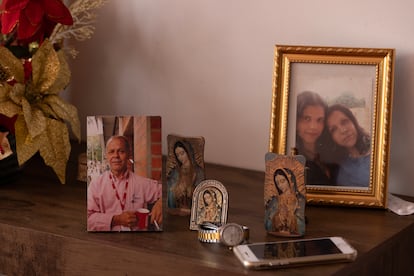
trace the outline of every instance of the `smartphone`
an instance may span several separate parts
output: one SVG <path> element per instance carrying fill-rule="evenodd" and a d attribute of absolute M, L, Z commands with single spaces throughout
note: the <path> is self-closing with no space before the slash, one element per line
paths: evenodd
<path fill-rule="evenodd" d="M 346 240 L 341 237 L 323 237 L 325 238 L 303 239 L 275 242 L 270 242 L 246 244 L 238 245 L 233 248 L 233 252 L 245 267 L 253 269 L 262 269 L 279 268 L 320 263 L 339 262 L 354 261 L 358 253 Z"/>

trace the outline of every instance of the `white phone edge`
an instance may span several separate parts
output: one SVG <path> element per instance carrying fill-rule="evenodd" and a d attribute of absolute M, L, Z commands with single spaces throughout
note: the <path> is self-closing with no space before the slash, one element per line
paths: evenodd
<path fill-rule="evenodd" d="M 246 268 L 257 269 L 264 269 L 294 266 L 310 264 L 319 264 L 337 262 L 343 262 L 356 260 L 357 252 L 344 238 L 335 236 L 337 237 L 328 237 L 304 239 L 300 239 L 275 242 L 266 242 L 238 245 L 233 248 L 233 252 Z M 250 250 L 249 245 L 256 244 L 282 243 L 291 242 L 317 240 L 321 240 L 323 239 L 330 239 L 341 251 L 341 253 L 324 255 L 319 255 L 302 257 L 298 257 L 282 259 L 258 259 L 252 251 Z"/>

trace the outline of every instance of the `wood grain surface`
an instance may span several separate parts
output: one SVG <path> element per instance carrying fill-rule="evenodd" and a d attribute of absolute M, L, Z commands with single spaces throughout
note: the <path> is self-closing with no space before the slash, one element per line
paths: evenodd
<path fill-rule="evenodd" d="M 38 156 L 30 160 L 23 169 L 21 176 L 15 184 L 0 185 L 0 274 L 11 275 L 211 275 L 215 273 L 226 275 L 335 275 L 414 275 L 414 270 L 409 252 L 414 251 L 414 216 L 398 216 L 388 211 L 353 207 L 307 206 L 305 211 L 308 221 L 305 238 L 332 236 L 341 236 L 348 240 L 358 251 L 358 259 L 351 263 L 316 265 L 278 270 L 254 271 L 245 269 L 230 250 L 221 245 L 200 243 L 197 239 L 197 231 L 189 231 L 189 217 L 164 214 L 164 232 L 132 233 L 87 233 L 86 228 L 86 183 L 77 180 L 77 156 L 86 149 L 84 145 L 75 144 L 73 148 L 67 174 L 67 184 L 61 185 L 51 169 L 45 166 Z M 225 185 L 229 194 L 228 222 L 234 222 L 248 226 L 250 230 L 250 242 L 276 241 L 282 239 L 265 234 L 264 225 L 264 205 L 263 198 L 264 172 L 252 171 L 210 164 L 206 164 L 206 175 L 208 179 L 217 179 Z"/>

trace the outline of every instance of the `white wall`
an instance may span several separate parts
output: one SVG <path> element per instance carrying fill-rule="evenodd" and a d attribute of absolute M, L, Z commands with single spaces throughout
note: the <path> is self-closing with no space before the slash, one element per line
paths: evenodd
<path fill-rule="evenodd" d="M 272 87 L 273 53 L 275 44 L 315 45 L 384 48 L 395 48 L 397 55 L 395 73 L 395 89 L 390 168 L 390 191 L 414 196 L 413 173 L 409 159 L 414 155 L 414 133 L 410 118 L 414 116 L 413 101 L 414 78 L 410 76 L 414 70 L 414 18 L 412 14 L 414 3 L 410 0 L 392 1 L 382 0 L 314 1 L 238 0 L 111 0 L 100 10 L 95 36 L 90 40 L 76 44 L 80 54 L 72 63 L 73 76 L 70 90 L 67 96 L 78 108 L 83 124 L 83 136 L 85 137 L 86 115 L 119 114 L 145 114 L 163 116 L 163 136 L 172 133 L 190 136 L 202 135 L 206 138 L 205 161 L 209 162 L 264 171 L 264 155 L 268 147 Z"/>

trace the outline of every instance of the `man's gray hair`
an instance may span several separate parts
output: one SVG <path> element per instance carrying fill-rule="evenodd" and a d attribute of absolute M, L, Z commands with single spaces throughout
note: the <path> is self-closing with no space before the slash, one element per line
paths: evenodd
<path fill-rule="evenodd" d="M 131 151 L 130 144 L 127 138 L 127 137 L 120 135 L 114 135 L 116 136 L 111 136 L 106 143 L 106 148 L 108 147 L 109 143 L 113 141 L 114 140 L 119 140 L 123 141 L 127 152 L 129 153 Z"/>

